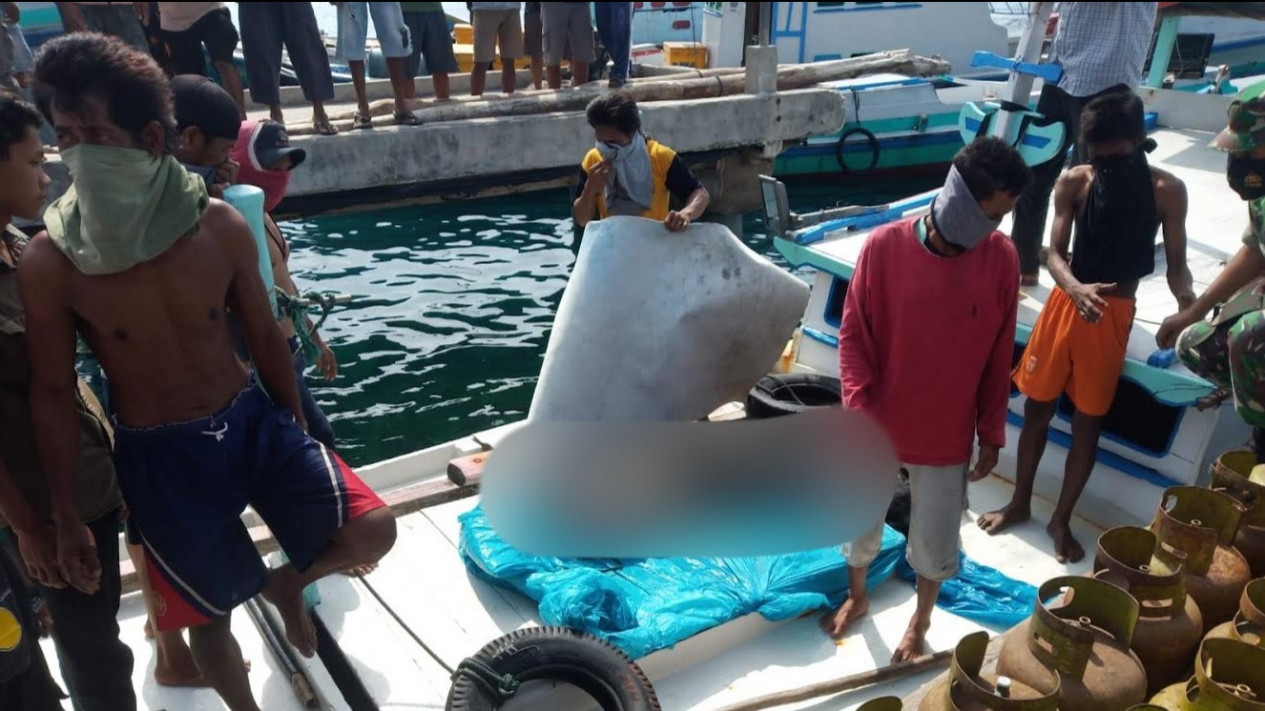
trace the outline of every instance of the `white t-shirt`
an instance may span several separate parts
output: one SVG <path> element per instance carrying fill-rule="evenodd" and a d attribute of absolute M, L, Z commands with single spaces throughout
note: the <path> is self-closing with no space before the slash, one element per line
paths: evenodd
<path fill-rule="evenodd" d="M 209 12 L 225 7 L 223 2 L 158 2 L 161 29 L 168 32 L 184 32 Z"/>

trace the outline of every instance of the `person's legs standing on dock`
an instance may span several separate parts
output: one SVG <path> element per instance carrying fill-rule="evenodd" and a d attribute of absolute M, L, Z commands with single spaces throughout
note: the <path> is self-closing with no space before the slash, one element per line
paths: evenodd
<path fill-rule="evenodd" d="M 232 22 L 230 11 L 222 2 L 173 2 L 159 4 L 160 27 L 167 53 L 167 67 L 173 75 L 188 74 L 207 75 L 204 48 L 221 80 L 225 89 L 237 104 L 240 118 L 246 117 L 243 83 L 233 58 L 240 39 L 239 34 Z"/>
<path fill-rule="evenodd" d="M 281 58 L 283 48 L 287 51 L 301 85 L 304 97 L 312 104 L 314 129 L 321 135 L 333 135 L 338 132 L 330 123 L 324 107 L 325 103 L 334 100 L 334 89 L 329 61 L 311 3 L 299 2 L 245 2 L 238 5 L 241 40 L 251 97 L 254 103 L 269 106 L 271 119 L 284 123 L 280 91 Z"/>
<path fill-rule="evenodd" d="M 1158 4 L 1154 2 L 1061 2 L 1057 32 L 1050 51 L 1050 62 L 1061 64 L 1064 73 L 1056 85 L 1043 84 L 1036 110 L 1051 121 L 1063 122 L 1066 130 L 1064 147 L 1050 160 L 1033 168 L 1034 181 L 1015 209 L 1012 237 L 1018 247 L 1023 286 L 1037 285 L 1039 279 L 1041 247 L 1044 240 L 1050 197 L 1066 161 L 1073 167 L 1087 160 L 1079 146 L 1067 160 L 1067 148 L 1078 146 L 1080 113 L 1089 100 L 1123 87 L 1129 90 L 1140 82 L 1143 65 L 1151 42 Z"/>
<path fill-rule="evenodd" d="M 571 51 L 572 87 L 578 87 L 588 82 L 588 67 L 595 57 L 595 53 L 589 3 L 565 2 L 543 2 L 542 6 L 543 38 L 549 86 L 553 90 L 561 89 L 561 64 L 564 52 L 569 44 Z"/>
<path fill-rule="evenodd" d="M 75 516 L 76 486 L 69 466 L 80 453 L 73 430 L 75 333 L 81 334 L 106 370 L 114 416 L 114 464 L 127 506 L 128 538 L 145 546 L 147 574 L 158 598 L 157 631 L 190 627 L 190 645 L 198 668 L 233 711 L 258 711 L 230 622 L 233 609 L 259 594 L 278 609 L 290 642 L 305 658 L 315 655 L 316 633 L 302 590 L 326 575 L 380 560 L 395 544 L 396 523 L 389 509 L 337 455 L 309 436 L 288 347 L 269 304 L 251 226 L 233 206 L 208 196 L 204 182 L 184 169 L 168 149 L 174 127 L 169 82 L 151 57 L 101 35 L 69 34 L 47 42 L 34 68 L 40 108 L 57 129 L 58 146 L 77 186 L 44 210 L 47 229 L 30 240 L 19 277 L 31 365 L 30 384 L 36 446 L 49 483 L 59 567 L 70 585 L 91 594 L 104 584 L 93 535 Z M 265 565 L 240 515 L 249 506 L 255 509 L 292 562 L 271 570 Z M 237 357 L 226 316 L 230 309 L 241 325 L 251 365 Z M 137 193 L 136 185 L 154 185 L 153 191 Z"/>
<path fill-rule="evenodd" d="M 407 74 L 404 60 L 414 52 L 413 40 L 398 2 L 338 2 L 338 27 L 336 56 L 347 60 L 358 101 L 358 109 L 353 120 L 353 128 L 371 128 L 371 116 L 366 91 L 366 44 L 369 20 L 371 16 L 388 71 L 395 103 L 394 118 L 398 125 L 420 125 L 420 121 L 410 108 L 408 99 L 413 81 Z"/>
<path fill-rule="evenodd" d="M 1031 179 L 1031 173 L 1016 150 L 1000 138 L 978 138 L 957 154 L 945 184 L 926 215 L 877 227 L 863 246 L 850 283 L 839 334 L 839 356 L 843 406 L 873 416 L 886 430 L 909 477 L 912 505 L 906 558 L 918 574 L 916 610 L 891 660 L 894 665 L 921 655 L 941 583 L 957 574 L 960 555 L 960 530 L 967 483 L 990 475 L 1004 442 L 1019 281 L 1018 259 L 1012 242 L 996 229 Z M 880 550 L 884 524 L 880 524 L 843 548 L 849 567 L 849 595 L 844 604 L 821 618 L 822 629 L 837 640 L 868 610 L 867 568 Z M 969 467 L 976 438 L 979 454 L 974 468 Z M 925 366 L 930 353 L 935 353 L 936 367 Z"/>
<path fill-rule="evenodd" d="M 610 71 L 609 88 L 620 88 L 628 81 L 631 70 L 631 45 L 633 2 L 599 2 L 595 4 L 597 30 L 600 38 L 611 58 L 612 65 Z"/>
<path fill-rule="evenodd" d="M 149 46 L 141 20 L 137 13 L 133 2 L 58 2 L 57 5 L 65 32 L 97 32 L 119 38 L 136 48 L 148 52 Z"/>
<path fill-rule="evenodd" d="M 434 95 L 437 101 L 446 101 L 450 99 L 449 74 L 457 72 L 459 68 L 454 52 L 451 34 L 442 4 L 437 2 L 402 2 L 400 6 L 412 40 L 412 52 L 406 60 L 406 73 L 410 80 L 406 85 L 406 97 L 413 100 L 416 96 L 415 80 L 424 61 L 426 71 L 431 78 Z"/>
<path fill-rule="evenodd" d="M 521 2 L 472 2 L 472 21 L 474 33 L 474 66 L 471 76 L 471 96 L 482 96 L 485 87 L 487 70 L 491 62 L 496 58 L 498 49 L 502 70 L 502 92 L 508 95 L 514 92 L 516 85 L 515 63 L 523 53 L 523 37 L 520 14 Z"/>
<path fill-rule="evenodd" d="M 543 87 L 545 71 L 543 32 L 542 2 L 526 2 L 523 19 L 524 47 L 525 56 L 530 57 L 530 65 L 531 79 L 534 89 L 539 90 Z"/>
<path fill-rule="evenodd" d="M 134 662 L 132 652 L 119 638 L 118 614 L 121 588 L 117 539 L 123 503 L 111 456 L 110 428 L 105 414 L 85 383 L 74 377 L 73 349 L 66 394 L 70 424 L 68 438 L 78 444 L 76 455 L 64 463 L 77 496 L 66 510 L 68 521 L 88 531 L 100 544 L 89 555 L 102 574 L 95 589 L 85 591 L 67 585 L 57 564 L 58 533 L 49 499 L 57 487 L 34 442 L 43 423 L 35 414 L 33 400 L 42 396 L 26 388 L 30 362 L 24 325 L 32 322 L 20 298 L 19 266 L 26 260 L 28 239 L 9 222 L 15 217 L 37 220 L 49 180 L 42 169 L 43 147 L 37 132 L 42 121 L 35 108 L 8 96 L 0 99 L 0 324 L 0 382 L 0 465 L 0 534 L 6 549 L 0 553 L 23 561 L 52 618 L 52 633 L 62 673 L 75 708 L 84 711 L 135 710 L 136 699 L 131 680 Z"/>

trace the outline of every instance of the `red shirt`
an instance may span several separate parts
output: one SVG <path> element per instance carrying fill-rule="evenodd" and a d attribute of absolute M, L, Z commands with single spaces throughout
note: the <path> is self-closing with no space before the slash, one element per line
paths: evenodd
<path fill-rule="evenodd" d="M 997 231 L 962 256 L 937 256 L 920 241 L 915 229 L 916 217 L 876 228 L 862 249 L 847 291 L 839 338 L 840 372 L 844 406 L 871 414 L 888 431 L 901 463 L 942 467 L 971 461 L 976 434 L 981 444 L 1003 447 L 1018 304 L 1019 270 L 1016 250 L 1008 237 Z"/>

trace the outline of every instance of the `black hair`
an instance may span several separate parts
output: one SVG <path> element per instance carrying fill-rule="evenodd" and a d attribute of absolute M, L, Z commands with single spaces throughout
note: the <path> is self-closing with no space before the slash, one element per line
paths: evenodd
<path fill-rule="evenodd" d="M 636 102 L 627 92 L 615 91 L 599 96 L 588 104 L 586 111 L 587 120 L 591 127 L 606 126 L 613 127 L 622 132 L 629 135 L 637 133 L 641 127 L 641 120 Z"/>
<path fill-rule="evenodd" d="M 0 91 L 0 160 L 9 160 L 10 150 L 13 145 L 26 139 L 30 129 L 40 130 L 44 121 L 36 108 L 13 93 L 6 91 Z"/>
<path fill-rule="evenodd" d="M 961 176 L 975 199 L 980 202 L 989 199 L 998 191 L 1004 191 L 1016 196 L 1022 194 L 1032 180 L 1031 170 L 1015 148 L 999 137 L 984 136 L 975 139 L 956 154 L 953 160 L 953 165 Z"/>
<path fill-rule="evenodd" d="M 150 54 L 137 50 L 118 38 L 93 32 L 80 32 L 63 35 L 44 43 L 40 49 L 34 71 L 34 85 L 36 100 L 41 112 L 52 123 L 52 107 L 71 114 L 84 111 L 86 98 L 97 97 L 104 101 L 111 121 L 140 141 L 147 126 L 156 121 L 163 127 L 167 151 L 171 151 L 176 136 L 172 97 L 168 79 Z"/>
<path fill-rule="evenodd" d="M 1097 97 L 1088 103 L 1082 111 L 1080 121 L 1081 142 L 1085 145 L 1099 145 L 1119 141 L 1144 141 L 1146 137 L 1143 102 L 1132 90 L 1119 90 Z"/>

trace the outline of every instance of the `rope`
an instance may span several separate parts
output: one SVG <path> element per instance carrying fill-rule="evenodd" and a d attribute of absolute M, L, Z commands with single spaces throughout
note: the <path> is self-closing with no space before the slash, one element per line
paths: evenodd
<path fill-rule="evenodd" d="M 487 692 L 495 697 L 502 705 L 517 692 L 520 682 L 511 674 L 499 674 L 489 666 L 474 658 L 467 658 L 460 663 L 453 675 L 454 679 L 459 676 L 466 676 L 470 678 Z"/>
<path fill-rule="evenodd" d="M 335 296 L 310 291 L 302 297 L 291 296 L 279 287 L 274 287 L 279 309 L 284 317 L 289 317 L 294 325 L 299 344 L 296 354 L 296 358 L 301 355 L 310 363 L 315 363 L 319 358 L 321 350 L 315 339 L 314 335 L 327 318 L 335 303 Z M 322 309 L 319 317 L 309 328 L 308 323 L 311 306 L 306 302 L 314 302 Z"/>

